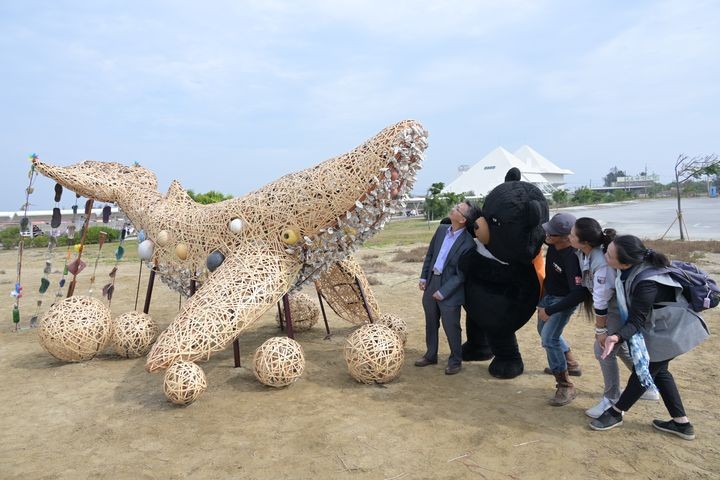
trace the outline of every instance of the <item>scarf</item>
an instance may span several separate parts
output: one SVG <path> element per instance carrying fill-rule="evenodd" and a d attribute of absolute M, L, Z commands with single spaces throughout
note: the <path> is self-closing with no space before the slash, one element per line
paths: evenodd
<path fill-rule="evenodd" d="M 649 371 L 649 356 L 642 332 L 638 331 L 631 337 L 627 340 L 631 355 L 635 371 L 639 379 L 642 386 L 648 389 L 656 389 L 651 375 Z M 628 306 L 623 283 L 620 275 L 617 275 L 615 280 L 617 304 L 623 326 L 628 320 Z"/>

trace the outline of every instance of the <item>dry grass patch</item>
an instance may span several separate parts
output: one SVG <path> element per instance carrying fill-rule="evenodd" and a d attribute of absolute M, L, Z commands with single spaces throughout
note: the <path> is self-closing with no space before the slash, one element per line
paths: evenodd
<path fill-rule="evenodd" d="M 366 274 L 379 273 L 386 273 L 393 272 L 395 269 L 385 261 L 378 260 L 374 260 L 369 262 L 362 262 L 361 265 Z"/>
<path fill-rule="evenodd" d="M 427 246 L 420 246 L 407 250 L 400 250 L 396 251 L 392 259 L 393 262 L 414 263 L 422 263 L 427 252 Z"/>
<path fill-rule="evenodd" d="M 686 241 L 674 240 L 644 240 L 643 243 L 648 247 L 665 254 L 671 259 L 674 259 L 691 262 L 697 262 L 701 260 L 706 253 L 720 253 L 720 241 L 712 240 Z"/>

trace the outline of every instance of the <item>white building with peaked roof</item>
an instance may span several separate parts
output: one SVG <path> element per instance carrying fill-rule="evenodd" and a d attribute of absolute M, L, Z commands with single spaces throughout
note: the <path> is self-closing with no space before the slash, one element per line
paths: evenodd
<path fill-rule="evenodd" d="M 573 174 L 570 170 L 560 168 L 528 146 L 523 146 L 514 154 L 501 147 L 497 147 L 447 185 L 444 190 L 449 192 L 462 193 L 473 192 L 477 195 L 485 195 L 496 186 L 504 181 L 506 173 L 510 168 L 515 167 L 520 170 L 522 180 L 534 184 L 546 195 L 551 195 L 554 190 L 565 184 L 564 175 Z"/>
<path fill-rule="evenodd" d="M 528 172 L 532 172 L 541 174 L 552 185 L 557 188 L 562 187 L 565 183 L 564 175 L 572 175 L 574 172 L 568 169 L 563 169 L 552 162 L 527 145 L 524 145 L 513 154 L 527 165 Z"/>

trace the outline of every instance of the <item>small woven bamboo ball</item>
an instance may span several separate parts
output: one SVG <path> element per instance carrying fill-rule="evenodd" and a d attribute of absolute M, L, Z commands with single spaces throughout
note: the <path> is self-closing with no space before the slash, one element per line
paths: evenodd
<path fill-rule="evenodd" d="M 290 310 L 293 328 L 294 332 L 301 332 L 310 330 L 318 321 L 320 312 L 318 307 L 311 297 L 303 293 L 295 293 L 289 296 Z M 280 324 L 280 317 L 277 313 L 276 319 Z"/>
<path fill-rule="evenodd" d="M 111 342 L 113 349 L 117 355 L 128 358 L 136 358 L 145 355 L 157 338 L 159 332 L 159 328 L 149 315 L 141 312 L 133 311 L 119 316 L 112 321 L 112 331 Z"/>
<path fill-rule="evenodd" d="M 407 323 L 399 317 L 393 314 L 386 314 L 381 315 L 379 319 L 376 323 L 387 326 L 393 330 L 402 339 L 403 345 L 406 343 L 408 335 L 408 330 Z"/>
<path fill-rule="evenodd" d="M 198 399 L 205 391 L 207 387 L 206 377 L 201 367 L 191 362 L 181 361 L 177 361 L 168 368 L 165 374 L 163 388 L 167 399 L 171 402 L 178 405 L 187 405 Z"/>
<path fill-rule="evenodd" d="M 255 376 L 262 384 L 273 387 L 283 387 L 289 385 L 299 379 L 305 369 L 305 360 L 303 350 L 300 344 L 294 340 L 287 337 L 273 337 L 264 342 L 255 352 L 253 360 Z"/>
<path fill-rule="evenodd" d="M 39 336 L 40 344 L 52 355 L 61 360 L 69 362 L 77 362 L 91 359 L 108 344 L 111 334 L 111 314 L 108 308 L 98 299 L 91 297 L 77 295 L 65 299 L 52 306 L 40 321 Z"/>
<path fill-rule="evenodd" d="M 395 379 L 399 374 L 404 362 L 404 353 L 402 340 L 392 329 L 384 325 L 374 324 L 365 324 L 356 330 L 347 338 L 344 350 L 344 354 L 349 370 L 350 375 L 360 383 L 386 383 Z"/>

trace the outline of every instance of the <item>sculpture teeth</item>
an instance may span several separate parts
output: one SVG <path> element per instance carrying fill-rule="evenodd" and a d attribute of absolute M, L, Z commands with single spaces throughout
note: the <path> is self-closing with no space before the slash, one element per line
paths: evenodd
<path fill-rule="evenodd" d="M 334 226 L 321 229 L 316 237 L 304 237 L 305 250 L 301 247 L 285 249 L 288 253 L 301 254 L 304 264 L 295 286 L 299 286 L 302 282 L 319 278 L 320 274 L 336 262 L 342 260 L 359 246 L 360 241 L 365 240 L 383 228 L 392 214 L 403 211 L 406 206 L 407 193 L 412 187 L 416 179 L 416 173 L 421 167 L 427 142 L 427 132 L 415 125 L 403 132 L 398 139 L 398 143 L 392 148 L 392 156 L 388 160 L 388 165 L 400 172 L 400 179 L 392 181 L 392 168 L 382 168 L 378 176 L 373 176 L 369 183 L 376 187 L 366 193 L 365 201 L 355 200 L 355 210 L 346 212 L 343 216 L 337 218 Z M 395 189 L 399 190 L 396 198 L 391 198 L 390 192 Z"/>

